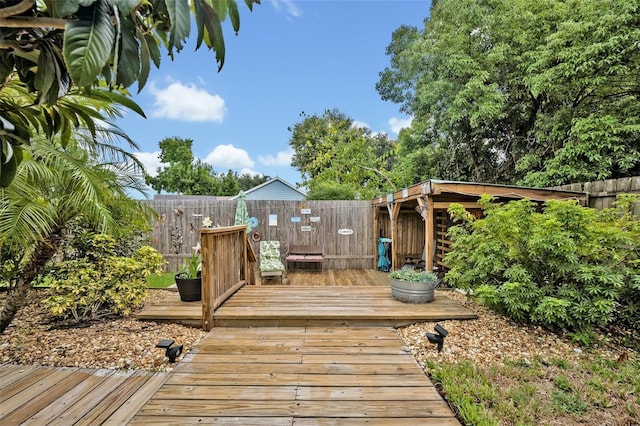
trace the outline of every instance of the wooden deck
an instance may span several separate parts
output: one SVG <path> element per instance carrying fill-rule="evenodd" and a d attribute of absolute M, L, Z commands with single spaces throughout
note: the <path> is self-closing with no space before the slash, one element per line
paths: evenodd
<path fill-rule="evenodd" d="M 121 425 L 127 423 L 168 378 L 167 374 L 157 374 L 138 371 L 91 370 L 87 369 L 26 366 L 5 364 L 0 366 L 0 424 L 5 425 L 93 425 L 98 424 Z"/>
<path fill-rule="evenodd" d="M 434 302 L 423 304 L 405 304 L 392 299 L 387 274 L 371 270 L 355 271 L 333 271 L 305 273 L 288 273 L 286 285 L 245 286 L 213 313 L 213 327 L 276 327 L 291 326 L 295 327 L 318 326 L 403 326 L 418 322 L 452 319 L 476 319 L 474 314 L 446 297 L 447 291 L 437 291 Z M 138 319 L 177 322 L 199 327 L 202 321 L 202 311 L 200 302 L 181 302 L 176 294 L 159 304 L 146 307 L 137 315 Z"/>
<path fill-rule="evenodd" d="M 416 321 L 458 318 L 476 318 L 474 314 L 446 298 L 446 292 L 436 292 L 435 302 L 415 306 L 398 302 L 391 298 L 385 274 L 374 271 L 344 274 L 343 286 L 334 286 L 328 274 L 289 274 L 289 286 L 246 286 L 227 301 L 214 315 L 215 328 L 169 373 L 128 372 L 28 366 L 0 365 L 0 425 L 135 424 L 174 425 L 198 424 L 259 425 L 455 425 L 459 423 L 392 326 Z M 145 310 L 161 319 L 174 321 L 192 314 L 200 324 L 201 311 L 200 302 L 181 303 L 176 293 L 166 304 Z M 318 286 L 303 286 L 311 282 L 322 283 Z"/>
<path fill-rule="evenodd" d="M 336 328 L 292 327 L 280 328 L 261 327 L 257 328 L 214 328 L 198 346 L 197 353 L 191 354 L 177 366 L 169 379 L 132 419 L 131 424 L 176 425 L 203 424 L 274 425 L 459 425 L 457 420 L 392 328 Z"/>

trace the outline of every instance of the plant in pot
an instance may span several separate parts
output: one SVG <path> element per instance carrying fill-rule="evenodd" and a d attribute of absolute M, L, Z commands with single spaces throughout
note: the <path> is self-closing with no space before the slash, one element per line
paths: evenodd
<path fill-rule="evenodd" d="M 391 272 L 389 276 L 392 293 L 392 297 L 397 300 L 406 303 L 426 303 L 434 300 L 434 292 L 435 288 L 438 283 L 438 278 L 434 273 L 426 271 L 417 271 L 413 269 L 399 269 Z"/>
<path fill-rule="evenodd" d="M 189 257 L 185 258 L 185 261 L 179 273 L 175 275 L 175 281 L 177 286 L 181 301 L 189 302 L 201 300 L 201 290 L 202 284 L 200 271 L 201 257 L 199 253 L 195 252 Z"/>

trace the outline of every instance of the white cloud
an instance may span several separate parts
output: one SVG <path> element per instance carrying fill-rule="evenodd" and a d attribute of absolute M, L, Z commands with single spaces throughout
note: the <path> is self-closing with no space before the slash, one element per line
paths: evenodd
<path fill-rule="evenodd" d="M 239 173 L 239 175 L 243 175 L 246 174 L 252 176 L 263 176 L 263 174 L 254 170 L 250 168 L 242 168 Z"/>
<path fill-rule="evenodd" d="M 298 17 L 302 16 L 302 12 L 300 8 L 295 4 L 293 0 L 271 0 L 272 5 L 276 11 L 280 12 L 284 9 L 288 16 L 293 17 Z"/>
<path fill-rule="evenodd" d="M 157 168 L 165 166 L 165 164 L 160 162 L 159 156 L 161 153 L 161 151 L 156 151 L 152 152 L 137 152 L 133 155 L 143 164 L 145 168 L 147 173 L 151 176 L 157 176 Z"/>
<path fill-rule="evenodd" d="M 258 161 L 262 164 L 266 166 L 290 166 L 294 152 L 292 149 L 287 151 L 282 151 L 277 153 L 276 156 L 271 155 L 261 156 L 258 157 Z"/>
<path fill-rule="evenodd" d="M 231 144 L 226 145 L 217 145 L 203 160 L 203 161 L 212 165 L 215 167 L 227 169 L 247 168 L 251 168 L 256 164 L 250 157 L 247 151 L 235 147 Z"/>
<path fill-rule="evenodd" d="M 392 117 L 388 122 L 389 125 L 391 129 L 391 131 L 397 135 L 400 131 L 401 129 L 410 127 L 411 125 L 412 119 L 411 117 L 406 119 L 399 119 L 395 117 Z"/>
<path fill-rule="evenodd" d="M 224 118 L 226 110 L 224 99 L 218 95 L 209 94 L 206 90 L 199 88 L 194 84 L 184 84 L 180 82 L 172 82 L 166 88 L 160 89 L 152 84 L 149 89 L 154 98 L 153 109 L 151 113 L 151 117 L 196 122 L 222 122 Z"/>
<path fill-rule="evenodd" d="M 368 123 L 363 122 L 355 120 L 354 120 L 351 126 L 353 128 L 370 129 L 370 127 Z"/>

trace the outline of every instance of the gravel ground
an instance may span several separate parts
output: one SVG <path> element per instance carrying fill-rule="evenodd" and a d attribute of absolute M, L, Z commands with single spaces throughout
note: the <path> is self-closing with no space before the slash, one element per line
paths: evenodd
<path fill-rule="evenodd" d="M 82 327 L 71 327 L 51 322 L 41 301 L 47 294 L 41 290 L 34 290 L 31 295 L 30 302 L 20 310 L 10 327 L 0 337 L 0 363 L 9 363 L 87 368 L 122 369 L 134 369 L 152 371 L 170 371 L 172 367 L 163 350 L 155 346 L 160 340 L 169 338 L 184 346 L 184 354 L 188 353 L 206 333 L 200 329 L 174 324 L 138 321 L 132 317 L 98 322 Z M 169 293 L 165 290 L 150 290 L 149 301 L 161 299 Z M 5 294 L 1 294 L 0 303 L 4 304 Z"/>
<path fill-rule="evenodd" d="M 560 358 L 569 362 L 574 361 L 585 355 L 580 347 L 539 327 L 523 327 L 504 317 L 497 315 L 459 292 L 452 290 L 437 292 L 436 298 L 443 295 L 459 303 L 478 315 L 477 320 L 451 320 L 437 322 L 448 331 L 442 352 L 437 352 L 437 346 L 428 342 L 425 336 L 425 332 L 434 332 L 435 322 L 420 323 L 401 328 L 398 331 L 418 361 L 424 366 L 424 359 L 454 363 L 467 360 L 482 366 L 504 365 L 505 361 L 520 361 L 528 363 L 537 358 L 549 361 L 555 358 Z M 589 351 L 604 355 L 608 358 L 615 360 L 621 355 L 622 351 L 614 347 L 595 347 Z"/>
<path fill-rule="evenodd" d="M 129 318 L 99 322 L 82 327 L 71 327 L 51 322 L 41 302 L 45 295 L 44 291 L 38 289 L 32 293 L 31 302 L 20 311 L 13 323 L 0 337 L 0 363 L 9 363 L 88 368 L 127 369 L 138 369 L 152 371 L 170 371 L 172 367 L 165 356 L 163 350 L 154 346 L 162 339 L 170 338 L 183 345 L 185 354 L 189 352 L 205 334 L 202 330 L 179 325 L 139 321 Z M 436 297 L 447 296 L 464 305 L 479 316 L 478 320 L 450 321 L 439 322 L 449 333 L 442 352 L 438 353 L 435 345 L 428 343 L 425 338 L 425 332 L 432 331 L 435 323 L 422 323 L 404 327 L 398 330 L 408 347 L 419 362 L 423 363 L 426 358 L 436 361 L 454 362 L 467 359 L 482 365 L 500 364 L 507 360 L 532 360 L 538 357 L 545 359 L 562 358 L 568 361 L 577 360 L 582 354 L 582 350 L 539 328 L 523 328 L 489 311 L 455 291 L 439 291 Z M 620 355 L 615 349 L 599 348 L 600 352 L 614 360 Z M 152 290 L 150 300 L 164 297 L 168 292 L 164 290 Z M 4 303 L 5 293 L 0 295 L 0 303 Z"/>

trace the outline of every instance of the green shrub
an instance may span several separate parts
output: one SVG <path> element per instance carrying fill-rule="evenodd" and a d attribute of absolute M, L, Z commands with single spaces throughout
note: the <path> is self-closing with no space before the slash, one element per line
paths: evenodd
<path fill-rule="evenodd" d="M 638 252 L 640 245 L 640 224 L 631 214 L 631 209 L 638 196 L 620 196 L 615 207 L 600 211 L 579 206 L 575 201 L 547 201 L 541 210 L 531 200 L 519 200 L 499 205 L 492 197 L 484 195 L 480 201 L 485 217 L 476 220 L 459 204 L 452 205 L 449 210 L 454 219 L 463 222 L 451 228 L 450 234 L 453 244 L 445 260 L 451 269 L 445 277 L 452 286 L 472 290 L 482 303 L 519 321 L 537 323 L 552 329 L 564 329 L 572 332 L 576 339 L 587 344 L 592 337 L 592 330 L 615 319 L 629 326 L 637 324 L 640 313 L 640 267 Z"/>
<path fill-rule="evenodd" d="M 142 306 L 148 287 L 146 279 L 150 274 L 160 272 L 164 261 L 163 256 L 151 247 L 143 246 L 134 252 L 131 257 L 110 256 L 95 261 L 93 256 L 84 259 L 63 261 L 49 271 L 51 295 L 45 300 L 54 316 L 62 318 L 72 317 L 77 321 L 97 318 L 108 315 L 129 315 L 133 309 Z"/>
<path fill-rule="evenodd" d="M 438 278 L 434 273 L 426 271 L 419 271 L 412 269 L 399 269 L 391 272 L 389 276 L 394 279 L 410 282 L 430 282 L 428 283 L 436 282 Z"/>

